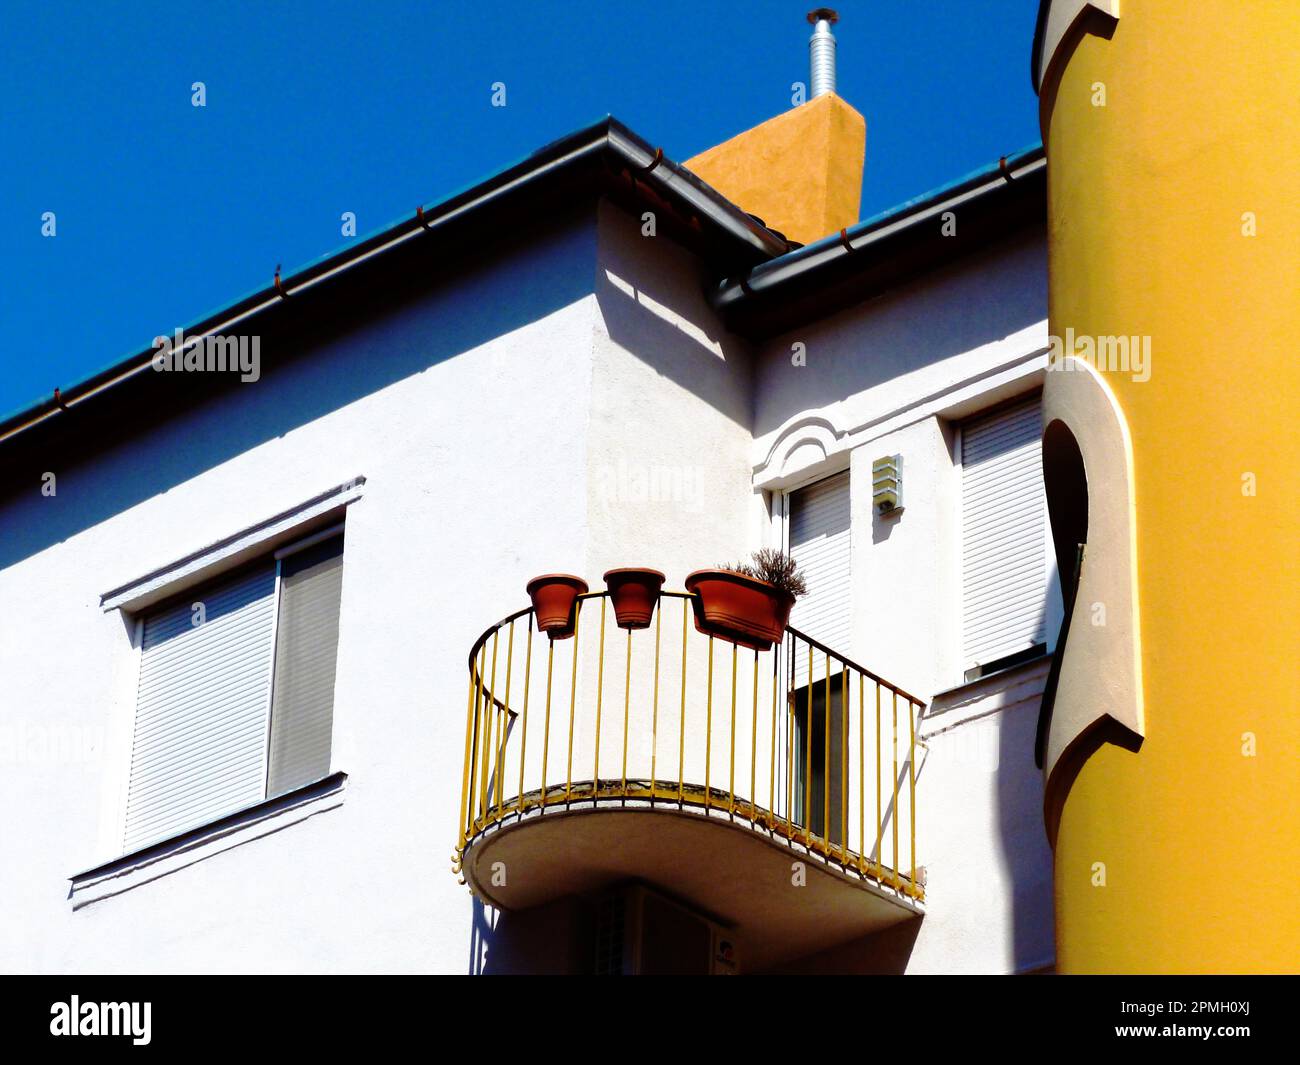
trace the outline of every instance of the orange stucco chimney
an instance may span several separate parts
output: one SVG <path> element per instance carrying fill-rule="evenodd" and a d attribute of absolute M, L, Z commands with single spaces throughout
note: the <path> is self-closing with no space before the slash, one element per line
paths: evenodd
<path fill-rule="evenodd" d="M 810 243 L 857 222 L 864 168 L 866 129 L 863 117 L 835 93 L 835 42 L 829 27 L 837 18 L 834 12 L 823 8 L 808 14 L 815 28 L 810 43 L 812 99 L 686 161 L 685 166 L 743 209 L 762 218 L 767 225 L 799 243 Z"/>

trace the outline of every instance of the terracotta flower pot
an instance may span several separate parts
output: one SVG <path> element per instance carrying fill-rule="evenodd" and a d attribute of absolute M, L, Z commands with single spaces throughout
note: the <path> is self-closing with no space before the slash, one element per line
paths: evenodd
<path fill-rule="evenodd" d="M 728 570 L 707 569 L 692 572 L 685 581 L 686 590 L 694 594 L 695 625 L 698 631 L 723 638 L 742 646 L 762 651 L 783 640 L 795 597 L 766 582 Z"/>
<path fill-rule="evenodd" d="M 618 626 L 629 630 L 646 628 L 650 625 L 665 577 L 661 571 L 645 568 L 620 568 L 607 571 L 603 578 L 609 590 Z"/>
<path fill-rule="evenodd" d="M 546 632 L 552 640 L 565 639 L 573 635 L 576 623 L 578 596 L 588 591 L 588 583 L 580 577 L 566 574 L 548 574 L 533 578 L 527 585 L 527 591 L 532 601 L 539 631 Z"/>

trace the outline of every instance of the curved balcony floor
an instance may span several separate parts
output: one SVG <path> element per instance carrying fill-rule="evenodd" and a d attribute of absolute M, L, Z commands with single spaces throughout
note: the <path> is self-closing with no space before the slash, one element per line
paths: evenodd
<path fill-rule="evenodd" d="M 703 809 L 703 788 L 686 788 L 685 803 L 602 795 L 593 804 L 591 782 L 573 783 L 568 807 L 549 793 L 544 811 L 537 802 L 539 795 L 525 796 L 523 814 L 511 813 L 489 824 L 468 841 L 461 867 L 474 893 L 500 910 L 526 909 L 569 896 L 593 893 L 622 882 L 639 881 L 671 895 L 728 928 L 736 939 L 745 971 L 756 971 L 852 941 L 923 914 L 922 906 L 905 893 L 809 851 L 797 839 L 800 830 L 745 802 L 729 815 L 726 793 L 712 789 L 710 810 Z M 601 781 L 601 792 L 618 790 L 620 781 Z"/>

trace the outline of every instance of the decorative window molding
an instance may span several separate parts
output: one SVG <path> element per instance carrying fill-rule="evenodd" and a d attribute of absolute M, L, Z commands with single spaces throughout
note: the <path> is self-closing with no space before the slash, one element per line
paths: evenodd
<path fill-rule="evenodd" d="M 872 409 L 873 392 L 859 393 L 828 408 L 801 412 L 787 420 L 766 445 L 758 441 L 752 473 L 754 490 L 785 491 L 846 468 L 848 452 L 930 417 L 958 418 L 1041 385 L 1048 362 L 1048 345 L 1035 345 L 976 373 L 928 391 L 919 383 L 911 395 L 890 397 L 884 413 Z"/>
<path fill-rule="evenodd" d="M 99 605 L 106 612 L 117 609 L 135 613 L 184 590 L 188 586 L 202 582 L 339 520 L 344 509 L 361 497 L 366 478 L 359 476 L 287 510 L 102 594 Z"/>
<path fill-rule="evenodd" d="M 821 415 L 810 415 L 796 420 L 785 427 L 772 445 L 764 461 L 755 469 L 756 485 L 767 490 L 786 490 L 799 483 L 830 472 L 827 468 L 831 460 L 842 452 L 847 452 L 847 433 L 836 428 L 829 419 Z"/>
<path fill-rule="evenodd" d="M 183 869 L 214 856 L 340 806 L 343 802 L 347 773 L 337 772 L 325 778 L 291 792 L 260 802 L 208 824 L 127 854 L 72 876 L 69 896 L 74 910 L 116 895 Z"/>

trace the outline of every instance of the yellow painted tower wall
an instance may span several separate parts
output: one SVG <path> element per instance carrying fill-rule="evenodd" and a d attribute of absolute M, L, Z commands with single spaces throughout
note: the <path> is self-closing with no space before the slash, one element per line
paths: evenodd
<path fill-rule="evenodd" d="M 1300 631 L 1297 627 L 1300 371 L 1300 9 L 1290 0 L 1124 0 L 1111 37 L 1076 33 L 1059 51 L 1040 94 L 1049 168 L 1050 312 L 1052 334 L 1151 336 L 1151 376 L 1144 382 L 1123 371 L 1105 374 L 1128 423 L 1133 449 L 1145 737 L 1136 751 L 1105 742 L 1083 762 L 1062 806 L 1054 846 L 1060 972 L 1225 972 L 1300 971 Z M 1105 863 L 1105 886 L 1097 886 L 1096 863 Z"/>

